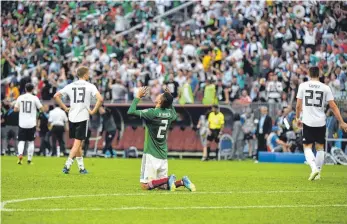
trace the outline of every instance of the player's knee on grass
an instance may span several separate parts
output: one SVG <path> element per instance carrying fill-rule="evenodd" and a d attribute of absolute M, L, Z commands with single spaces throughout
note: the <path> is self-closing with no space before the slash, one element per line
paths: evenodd
<path fill-rule="evenodd" d="M 142 190 L 150 190 L 149 185 L 146 183 L 140 183 L 140 186 Z"/>

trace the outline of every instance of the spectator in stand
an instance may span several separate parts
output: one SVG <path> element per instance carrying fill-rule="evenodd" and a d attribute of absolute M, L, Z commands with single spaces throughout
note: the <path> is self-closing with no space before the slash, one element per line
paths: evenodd
<path fill-rule="evenodd" d="M 10 84 L 10 85 L 6 90 L 6 94 L 5 96 L 7 100 L 11 102 L 15 100 L 19 97 L 20 93 L 18 88 L 15 82 L 13 80 Z"/>
<path fill-rule="evenodd" d="M 337 92 L 339 92 L 341 88 L 340 87 L 340 82 L 337 78 L 336 80 L 336 76 L 335 74 L 331 74 L 330 76 L 330 80 L 328 85 L 330 88 L 334 96 L 335 94 L 336 96 Z"/>
<path fill-rule="evenodd" d="M 267 147 L 266 146 L 266 140 L 270 133 L 271 133 L 272 127 L 272 120 L 270 116 L 268 114 L 268 108 L 264 106 L 263 105 L 260 109 L 260 114 L 261 112 L 260 118 L 259 118 L 256 130 L 256 134 L 258 141 L 258 147 L 256 157 L 256 163 L 258 160 L 259 156 L 259 152 L 264 151 L 266 151 Z"/>
<path fill-rule="evenodd" d="M 243 90 L 240 97 L 236 102 L 243 105 L 249 105 L 252 101 L 252 100 L 248 94 L 247 90 Z"/>
<path fill-rule="evenodd" d="M 278 81 L 278 76 L 273 74 L 272 72 L 269 74 L 270 80 L 267 85 L 266 90 L 267 92 L 268 102 L 273 103 L 280 103 L 281 101 L 281 94 L 283 90 L 282 83 Z"/>
<path fill-rule="evenodd" d="M 213 80 L 211 79 L 210 78 L 207 82 L 207 84 L 204 89 L 204 93 L 203 104 L 206 105 L 212 105 L 217 103 L 218 102 L 216 94 L 216 87 L 214 83 L 213 85 Z"/>
<path fill-rule="evenodd" d="M 122 83 L 120 79 L 117 79 L 113 85 L 110 81 L 109 84 L 109 88 L 111 89 L 112 93 L 112 101 L 114 102 L 122 100 L 124 100 L 127 93 L 127 89 L 126 88 Z"/>

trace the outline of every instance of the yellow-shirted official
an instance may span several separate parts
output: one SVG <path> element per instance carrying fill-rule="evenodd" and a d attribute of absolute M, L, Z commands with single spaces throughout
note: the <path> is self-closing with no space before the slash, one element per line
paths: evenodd
<path fill-rule="evenodd" d="M 212 129 L 221 129 L 224 124 L 224 115 L 220 112 L 219 112 L 216 114 L 215 112 L 211 112 L 209 115 L 208 120 L 209 124 L 209 128 Z"/>
<path fill-rule="evenodd" d="M 220 135 L 221 134 L 224 127 L 224 116 L 220 111 L 218 106 L 217 105 L 213 105 L 215 106 L 212 106 L 212 112 L 210 112 L 208 116 L 208 120 L 210 132 L 207 138 L 207 153 L 204 152 L 203 162 L 209 159 L 210 149 L 211 142 L 214 141 L 218 144 Z M 217 145 L 216 152 L 216 157 L 217 159 L 218 155 L 219 150 Z"/>

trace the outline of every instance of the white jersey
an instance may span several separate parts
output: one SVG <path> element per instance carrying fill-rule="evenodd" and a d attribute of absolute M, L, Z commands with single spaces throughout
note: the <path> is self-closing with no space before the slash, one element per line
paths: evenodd
<path fill-rule="evenodd" d="M 303 109 L 302 118 L 302 122 L 308 126 L 313 127 L 323 127 L 326 123 L 325 107 L 328 101 L 334 100 L 334 98 L 330 87 L 318 81 L 308 81 L 300 84 L 297 95 L 297 98 L 303 100 L 302 105 L 302 111 Z"/>
<path fill-rule="evenodd" d="M 39 101 L 38 97 L 30 93 L 26 93 L 18 97 L 16 102 L 15 107 L 19 109 L 19 127 L 27 129 L 35 127 L 37 122 L 37 110 L 41 108 L 42 106 L 41 102 Z"/>
<path fill-rule="evenodd" d="M 69 96 L 70 101 L 69 120 L 70 121 L 75 123 L 84 121 L 89 120 L 89 114 L 88 109 L 90 109 L 91 99 L 93 97 L 95 97 L 98 92 L 96 86 L 84 80 L 78 80 L 66 86 L 62 89 L 59 92 L 64 96 Z"/>

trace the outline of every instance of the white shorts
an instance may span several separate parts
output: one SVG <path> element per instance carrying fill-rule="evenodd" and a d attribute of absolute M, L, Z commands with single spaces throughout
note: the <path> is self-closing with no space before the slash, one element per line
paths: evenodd
<path fill-rule="evenodd" d="M 160 159 L 156 158 L 149 154 L 143 154 L 142 161 L 140 179 L 140 183 L 147 183 L 152 180 L 164 178 L 168 176 L 168 164 L 167 159 Z"/>

